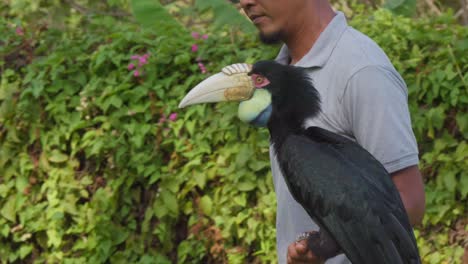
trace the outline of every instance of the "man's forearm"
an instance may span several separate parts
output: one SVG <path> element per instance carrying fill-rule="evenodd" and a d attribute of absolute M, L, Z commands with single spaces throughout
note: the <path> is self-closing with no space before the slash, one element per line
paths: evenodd
<path fill-rule="evenodd" d="M 403 169 L 392 174 L 392 179 L 400 193 L 403 202 L 407 213 L 409 217 L 411 225 L 414 226 L 421 224 L 424 216 L 425 208 L 425 200 L 424 185 L 422 177 L 420 172 L 417 166 L 413 166 Z"/>

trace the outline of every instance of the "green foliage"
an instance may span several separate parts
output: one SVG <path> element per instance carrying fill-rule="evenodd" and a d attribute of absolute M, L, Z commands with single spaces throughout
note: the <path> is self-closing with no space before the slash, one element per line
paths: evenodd
<path fill-rule="evenodd" d="M 221 0 L 195 0 L 195 6 L 199 12 L 211 11 L 214 17 L 214 25 L 217 27 L 226 26 L 237 29 L 241 29 L 245 32 L 250 33 L 254 33 L 255 29 L 253 25 L 247 20 L 245 16 L 242 16 L 238 10 L 231 4 L 227 1 Z"/>
<path fill-rule="evenodd" d="M 416 10 L 416 0 L 387 0 L 383 5 L 383 7 L 388 9 L 397 14 L 408 16 L 411 16 L 415 14 Z"/>
<path fill-rule="evenodd" d="M 129 6 L 129 0 L 107 0 L 103 1 L 83 0 L 65 0 L 61 1 L 57 0 L 9 0 L 0 2 L 0 12 L 2 12 L 2 16 L 8 17 L 12 17 L 19 21 L 20 20 L 24 23 L 28 22 L 33 25 L 42 24 L 46 24 L 50 27 L 64 29 L 71 27 L 75 27 L 87 20 L 92 19 L 100 15 L 106 15 L 118 17 L 121 20 L 126 20 L 130 18 L 130 13 L 125 11 Z"/>
<path fill-rule="evenodd" d="M 205 77 L 199 70 L 198 57 L 211 73 L 234 61 L 253 61 L 274 55 L 267 50 L 251 50 L 255 43 L 252 38 L 244 38 L 240 43 L 231 43 L 229 39 L 211 36 L 206 40 L 173 39 L 172 27 L 156 35 L 149 31 L 141 31 L 138 26 L 106 17 L 90 20 L 87 28 L 61 34 L 55 30 L 37 31 L 39 41 L 35 47 L 33 63 L 17 70 L 11 67 L 19 57 L 9 55 L 2 72 L 0 159 L 2 179 L 0 186 L 4 199 L 0 205 L 1 222 L 3 229 L 0 241 L 0 255 L 10 262 L 32 261 L 54 263 L 102 263 L 107 261 L 127 263 L 176 261 L 187 262 L 243 257 L 262 249 L 257 258 L 267 261 L 275 256 L 265 254 L 274 250 L 274 243 L 260 244 L 259 237 L 273 242 L 275 234 L 273 225 L 260 225 L 258 221 L 272 223 L 274 205 L 267 158 L 268 141 L 255 142 L 257 137 L 267 138 L 266 132 L 260 133 L 240 124 L 236 117 L 235 105 L 226 105 L 219 108 L 201 107 L 179 113 L 179 119 L 163 121 L 162 117 L 176 112 L 181 95 Z M 133 54 L 148 54 L 150 62 L 142 67 L 143 74 L 137 78 L 127 68 Z M 9 35 L 9 45 L 16 47 L 22 43 L 14 28 L 2 20 L 2 26 Z M 199 52 L 190 52 L 193 43 L 198 43 Z M 206 120 L 205 116 L 221 116 L 215 120 Z M 258 206 L 248 210 L 243 210 L 250 205 Z M 224 186 L 243 186 L 229 189 Z M 231 231 L 238 235 L 230 238 Z M 23 36 L 24 43 L 29 36 Z"/>
<path fill-rule="evenodd" d="M 236 118 L 237 104 L 198 105 L 181 111 L 176 108 L 184 94 L 197 83 L 227 64 L 273 58 L 278 49 L 261 46 L 252 35 L 233 32 L 229 35 L 214 29 L 207 39 L 195 39 L 176 26 L 153 28 L 142 6 L 133 5 L 133 10 L 144 29 L 132 22 L 106 15 L 76 16 L 81 26 L 69 22 L 65 31 L 8 18 L 0 17 L 0 28 L 2 32 L 0 98 L 0 263 L 270 263 L 276 261 L 274 228 L 276 205 L 269 167 L 267 130 L 247 127 Z M 421 147 L 422 165 L 427 181 L 427 215 L 424 226 L 418 230 L 418 240 L 425 263 L 460 263 L 463 240 L 453 240 L 448 231 L 456 228 L 466 215 L 467 189 L 467 126 L 466 121 L 467 89 L 467 29 L 457 26 L 447 16 L 433 21 L 417 21 L 395 16 L 385 11 L 376 11 L 370 16 L 363 14 L 354 16 L 353 25 L 371 36 L 384 48 L 408 83 L 410 106 L 416 135 Z M 199 63 L 203 63 L 209 73 L 202 74 Z M 23 35 L 16 33 L 19 25 L 24 31 Z M 149 8 L 162 8 L 154 2 Z M 190 51 L 195 43 L 199 51 Z"/>
<path fill-rule="evenodd" d="M 152 30 L 163 33 L 167 32 L 178 33 L 177 37 L 181 37 L 180 35 L 187 32 L 183 32 L 183 28 L 165 9 L 158 1 L 150 0 L 132 0 L 131 4 L 134 16 L 137 20 L 145 29 Z"/>

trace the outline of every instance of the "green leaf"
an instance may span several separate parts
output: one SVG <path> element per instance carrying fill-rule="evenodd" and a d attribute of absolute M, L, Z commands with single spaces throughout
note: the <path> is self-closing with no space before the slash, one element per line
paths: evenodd
<path fill-rule="evenodd" d="M 4 223 L 4 221 L 2 221 L 3 224 L 1 225 L 0 230 L 0 234 L 5 238 L 7 238 L 10 232 L 10 226 Z"/>
<path fill-rule="evenodd" d="M 119 96 L 115 95 L 110 98 L 109 99 L 110 104 L 117 108 L 120 108 L 122 105 L 122 100 Z"/>
<path fill-rule="evenodd" d="M 466 175 L 466 171 L 462 171 L 461 173 L 462 173 L 460 180 L 460 182 L 458 185 L 458 187 L 462 197 L 462 199 L 467 199 L 468 197 L 468 176 Z"/>
<path fill-rule="evenodd" d="M 156 172 L 152 173 L 152 174 L 149 180 L 149 184 L 152 184 L 161 178 L 161 176 L 160 172 Z"/>
<path fill-rule="evenodd" d="M 190 120 L 185 122 L 185 127 L 188 132 L 190 135 L 194 135 L 194 131 L 196 122 L 195 120 Z"/>
<path fill-rule="evenodd" d="M 161 34 L 175 33 L 179 34 L 185 31 L 183 27 L 171 16 L 159 2 L 158 0 L 132 0 L 131 5 L 133 13 L 137 21 L 145 28 L 157 32 Z"/>
<path fill-rule="evenodd" d="M 158 203 L 154 203 L 156 204 L 153 207 L 154 213 L 158 218 L 162 218 L 168 214 L 168 210 L 165 206 Z"/>
<path fill-rule="evenodd" d="M 416 0 L 386 0 L 383 6 L 383 7 L 388 9 L 397 14 L 407 16 L 412 16 L 415 14 L 416 10 Z"/>
<path fill-rule="evenodd" d="M 9 189 L 10 191 L 10 187 L 4 184 L 0 184 L 0 197 L 5 198 L 8 194 Z"/>
<path fill-rule="evenodd" d="M 248 166 L 249 164 L 249 168 L 250 168 L 254 171 L 259 171 L 263 169 L 268 168 L 270 167 L 270 163 L 263 160 L 250 160 Z"/>
<path fill-rule="evenodd" d="M 19 175 L 16 179 L 16 188 L 18 191 L 19 192 L 23 192 L 29 184 L 28 177 L 25 175 Z"/>
<path fill-rule="evenodd" d="M 252 154 L 252 150 L 249 146 L 245 145 L 243 145 L 239 151 L 236 158 L 236 164 L 240 167 L 244 167 L 248 160 L 251 158 Z"/>
<path fill-rule="evenodd" d="M 455 158 L 455 161 L 460 162 L 467 161 L 468 159 L 468 145 L 465 143 L 467 142 L 461 142 L 457 147 L 454 154 Z"/>
<path fill-rule="evenodd" d="M 37 99 L 41 94 L 44 89 L 44 83 L 40 80 L 33 80 L 31 83 L 31 92 L 34 97 L 35 98 Z"/>
<path fill-rule="evenodd" d="M 256 186 L 257 185 L 252 182 L 242 182 L 238 184 L 237 187 L 240 191 L 250 191 L 254 189 L 255 189 Z"/>
<path fill-rule="evenodd" d="M 247 206 L 246 205 L 246 196 L 244 195 L 239 195 L 234 197 L 234 202 L 239 205 L 243 207 Z"/>
<path fill-rule="evenodd" d="M 48 158 L 49 161 L 56 163 L 60 163 L 64 162 L 68 160 L 68 156 L 62 153 L 58 150 L 54 149 L 51 153 L 49 157 Z"/>
<path fill-rule="evenodd" d="M 194 173 L 193 177 L 196 183 L 199 187 L 203 189 L 205 186 L 207 178 L 206 173 L 207 172 L 194 172 Z"/>
<path fill-rule="evenodd" d="M 178 213 L 178 205 L 176 197 L 173 193 L 168 190 L 165 190 L 161 191 L 161 197 L 164 203 L 164 206 L 172 212 L 176 214 Z"/>
<path fill-rule="evenodd" d="M 12 222 L 16 222 L 16 197 L 17 196 L 13 195 L 9 197 L 6 203 L 5 203 L 0 211 L 0 213 L 3 217 Z"/>
<path fill-rule="evenodd" d="M 454 192 L 457 184 L 457 181 L 455 176 L 455 172 L 451 170 L 450 171 L 446 170 L 445 169 L 445 173 L 439 176 L 443 178 L 443 181 L 446 187 L 450 192 Z"/>
<path fill-rule="evenodd" d="M 189 54 L 185 53 L 183 53 L 179 55 L 174 58 L 174 63 L 177 65 L 184 65 L 189 63 L 190 59 L 191 59 Z"/>
<path fill-rule="evenodd" d="M 27 256 L 32 252 L 33 246 L 31 245 L 22 245 L 20 248 L 19 252 L 20 254 L 20 259 L 24 259 Z"/>
<path fill-rule="evenodd" d="M 459 111 L 456 116 L 456 119 L 457 125 L 459 129 L 464 135 L 468 135 L 468 120 L 466 112 L 460 111 Z"/>
<path fill-rule="evenodd" d="M 209 216 L 212 212 L 213 203 L 211 198 L 210 197 L 205 195 L 200 200 L 200 207 L 205 214 Z"/>
<path fill-rule="evenodd" d="M 233 4 L 228 1 L 222 0 L 196 0 L 195 6 L 199 11 L 203 12 L 204 10 L 211 9 L 214 15 L 214 24 L 218 27 L 226 25 L 230 27 L 237 27 L 248 34 L 255 32 L 255 28 L 252 24 L 246 17 L 241 15 L 239 11 L 235 8 Z"/>

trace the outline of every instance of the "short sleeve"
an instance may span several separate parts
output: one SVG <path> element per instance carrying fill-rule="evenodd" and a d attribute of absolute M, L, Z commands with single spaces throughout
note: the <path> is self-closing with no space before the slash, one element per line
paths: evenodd
<path fill-rule="evenodd" d="M 389 69 L 379 66 L 369 66 L 359 70 L 349 79 L 343 95 L 343 109 L 347 124 L 356 141 L 378 159 L 385 167 L 390 174 L 397 171 L 413 165 L 417 165 L 419 161 L 417 143 L 412 129 L 407 100 L 407 89 L 405 83 L 397 72 L 393 69 Z"/>

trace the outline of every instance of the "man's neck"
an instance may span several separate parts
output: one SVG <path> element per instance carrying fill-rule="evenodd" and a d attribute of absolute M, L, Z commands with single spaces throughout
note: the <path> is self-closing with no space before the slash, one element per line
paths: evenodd
<path fill-rule="evenodd" d="M 283 40 L 288 48 L 291 59 L 290 64 L 294 65 L 305 56 L 315 43 L 320 35 L 336 14 L 329 5 L 320 5 L 314 9 L 310 8 L 302 17 L 298 16 L 295 22 L 291 24 L 292 32 Z"/>

